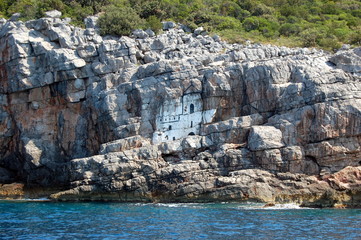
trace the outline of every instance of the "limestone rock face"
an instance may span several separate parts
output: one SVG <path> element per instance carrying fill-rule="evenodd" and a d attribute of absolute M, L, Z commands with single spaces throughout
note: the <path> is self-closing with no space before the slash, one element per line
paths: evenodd
<path fill-rule="evenodd" d="M 47 13 L 45 18 L 25 22 L 1 19 L 0 25 L 0 170 L 2 183 L 21 181 L 28 185 L 64 187 L 68 190 L 52 197 L 62 199 L 88 199 L 107 198 L 127 201 L 148 200 L 172 201 L 181 200 L 233 200 L 256 199 L 264 201 L 287 201 L 295 196 L 305 195 L 303 203 L 321 201 L 326 191 L 357 191 L 355 178 L 346 178 L 352 186 L 351 190 L 331 178 L 323 179 L 314 176 L 327 176 L 350 166 L 355 167 L 361 165 L 361 99 L 360 48 L 343 50 L 332 55 L 322 51 L 298 48 L 294 49 L 256 44 L 229 44 L 220 40 L 218 36 L 211 37 L 200 27 L 191 34 L 185 32 L 190 29 L 171 22 L 163 23 L 164 32 L 157 36 L 151 31 L 135 30 L 131 37 L 99 36 L 95 16 L 85 19 L 86 30 L 69 25 L 69 19 L 60 19 L 61 13 L 54 11 Z"/>
<path fill-rule="evenodd" d="M 284 145 L 282 142 L 282 132 L 278 129 L 272 126 L 252 126 L 248 138 L 248 143 L 249 149 L 253 151 L 271 149 L 276 149 L 284 147 Z"/>

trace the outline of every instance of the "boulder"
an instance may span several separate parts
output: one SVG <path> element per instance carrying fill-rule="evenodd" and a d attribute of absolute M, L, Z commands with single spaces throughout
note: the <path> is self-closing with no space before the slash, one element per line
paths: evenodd
<path fill-rule="evenodd" d="M 45 12 L 45 16 L 49 18 L 59 18 L 63 15 L 62 14 L 60 11 L 56 10 L 51 10 L 53 11 L 49 11 Z"/>
<path fill-rule="evenodd" d="M 252 126 L 248 137 L 248 146 L 251 151 L 255 151 L 272 149 L 281 148 L 285 146 L 282 139 L 282 132 L 278 129 L 272 126 Z"/>
<path fill-rule="evenodd" d="M 348 49 L 341 51 L 337 52 L 335 55 L 330 58 L 330 62 L 331 62 L 336 65 L 336 67 L 341 69 L 347 72 L 354 73 L 360 73 L 361 71 L 361 48 L 357 48 L 353 49 Z"/>
<path fill-rule="evenodd" d="M 84 23 L 86 27 L 86 28 L 90 28 L 92 29 L 97 28 L 97 25 L 98 17 L 94 16 L 90 16 L 84 19 Z"/>
<path fill-rule="evenodd" d="M 12 22 L 18 21 L 21 16 L 21 14 L 19 13 L 15 13 L 10 17 L 9 21 L 14 21 Z"/>
<path fill-rule="evenodd" d="M 163 30 L 169 30 L 175 28 L 177 26 L 174 22 L 168 21 L 162 23 L 163 25 Z"/>
<path fill-rule="evenodd" d="M 136 31 L 135 29 L 132 33 L 133 36 L 138 39 L 144 39 L 148 37 L 149 37 L 149 36 L 146 31 L 140 30 L 142 29 L 137 29 Z"/>

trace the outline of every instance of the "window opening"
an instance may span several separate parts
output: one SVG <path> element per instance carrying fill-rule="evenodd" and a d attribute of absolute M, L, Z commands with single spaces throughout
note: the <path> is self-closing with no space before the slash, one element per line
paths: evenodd
<path fill-rule="evenodd" d="M 190 107 L 190 114 L 194 113 L 194 104 L 191 104 Z"/>

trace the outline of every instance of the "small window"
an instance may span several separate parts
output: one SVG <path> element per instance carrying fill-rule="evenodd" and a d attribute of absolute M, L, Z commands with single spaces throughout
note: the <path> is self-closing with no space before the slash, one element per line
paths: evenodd
<path fill-rule="evenodd" d="M 191 121 L 191 124 L 190 126 L 192 129 L 193 125 L 193 121 Z"/>
<path fill-rule="evenodd" d="M 173 140 L 175 140 L 175 137 L 173 137 Z"/>
<path fill-rule="evenodd" d="M 194 113 L 194 104 L 191 104 L 190 107 L 190 114 Z"/>
<path fill-rule="evenodd" d="M 168 130 L 172 130 L 172 126 L 170 124 Z"/>

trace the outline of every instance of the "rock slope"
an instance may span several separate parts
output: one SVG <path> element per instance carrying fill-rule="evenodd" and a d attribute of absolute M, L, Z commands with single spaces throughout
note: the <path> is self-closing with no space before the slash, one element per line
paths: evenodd
<path fill-rule="evenodd" d="M 155 36 L 152 31 L 135 30 L 132 37 L 102 37 L 97 34 L 96 17 L 86 18 L 86 30 L 69 25 L 70 19 L 59 19 L 61 13 L 52 12 L 45 18 L 25 22 L 1 19 L 0 24 L 0 183 L 22 182 L 29 186 L 63 188 L 64 191 L 53 194 L 52 198 L 62 200 L 176 201 L 199 201 L 254 200 L 268 202 L 295 202 L 306 205 L 331 206 L 338 204 L 353 206 L 361 205 L 361 64 L 361 49 L 342 49 L 333 55 L 316 49 L 289 48 L 255 44 L 229 44 L 220 40 L 218 36 L 209 36 L 201 27 L 190 33 L 186 27 L 168 22 L 164 23 L 164 32 Z"/>

